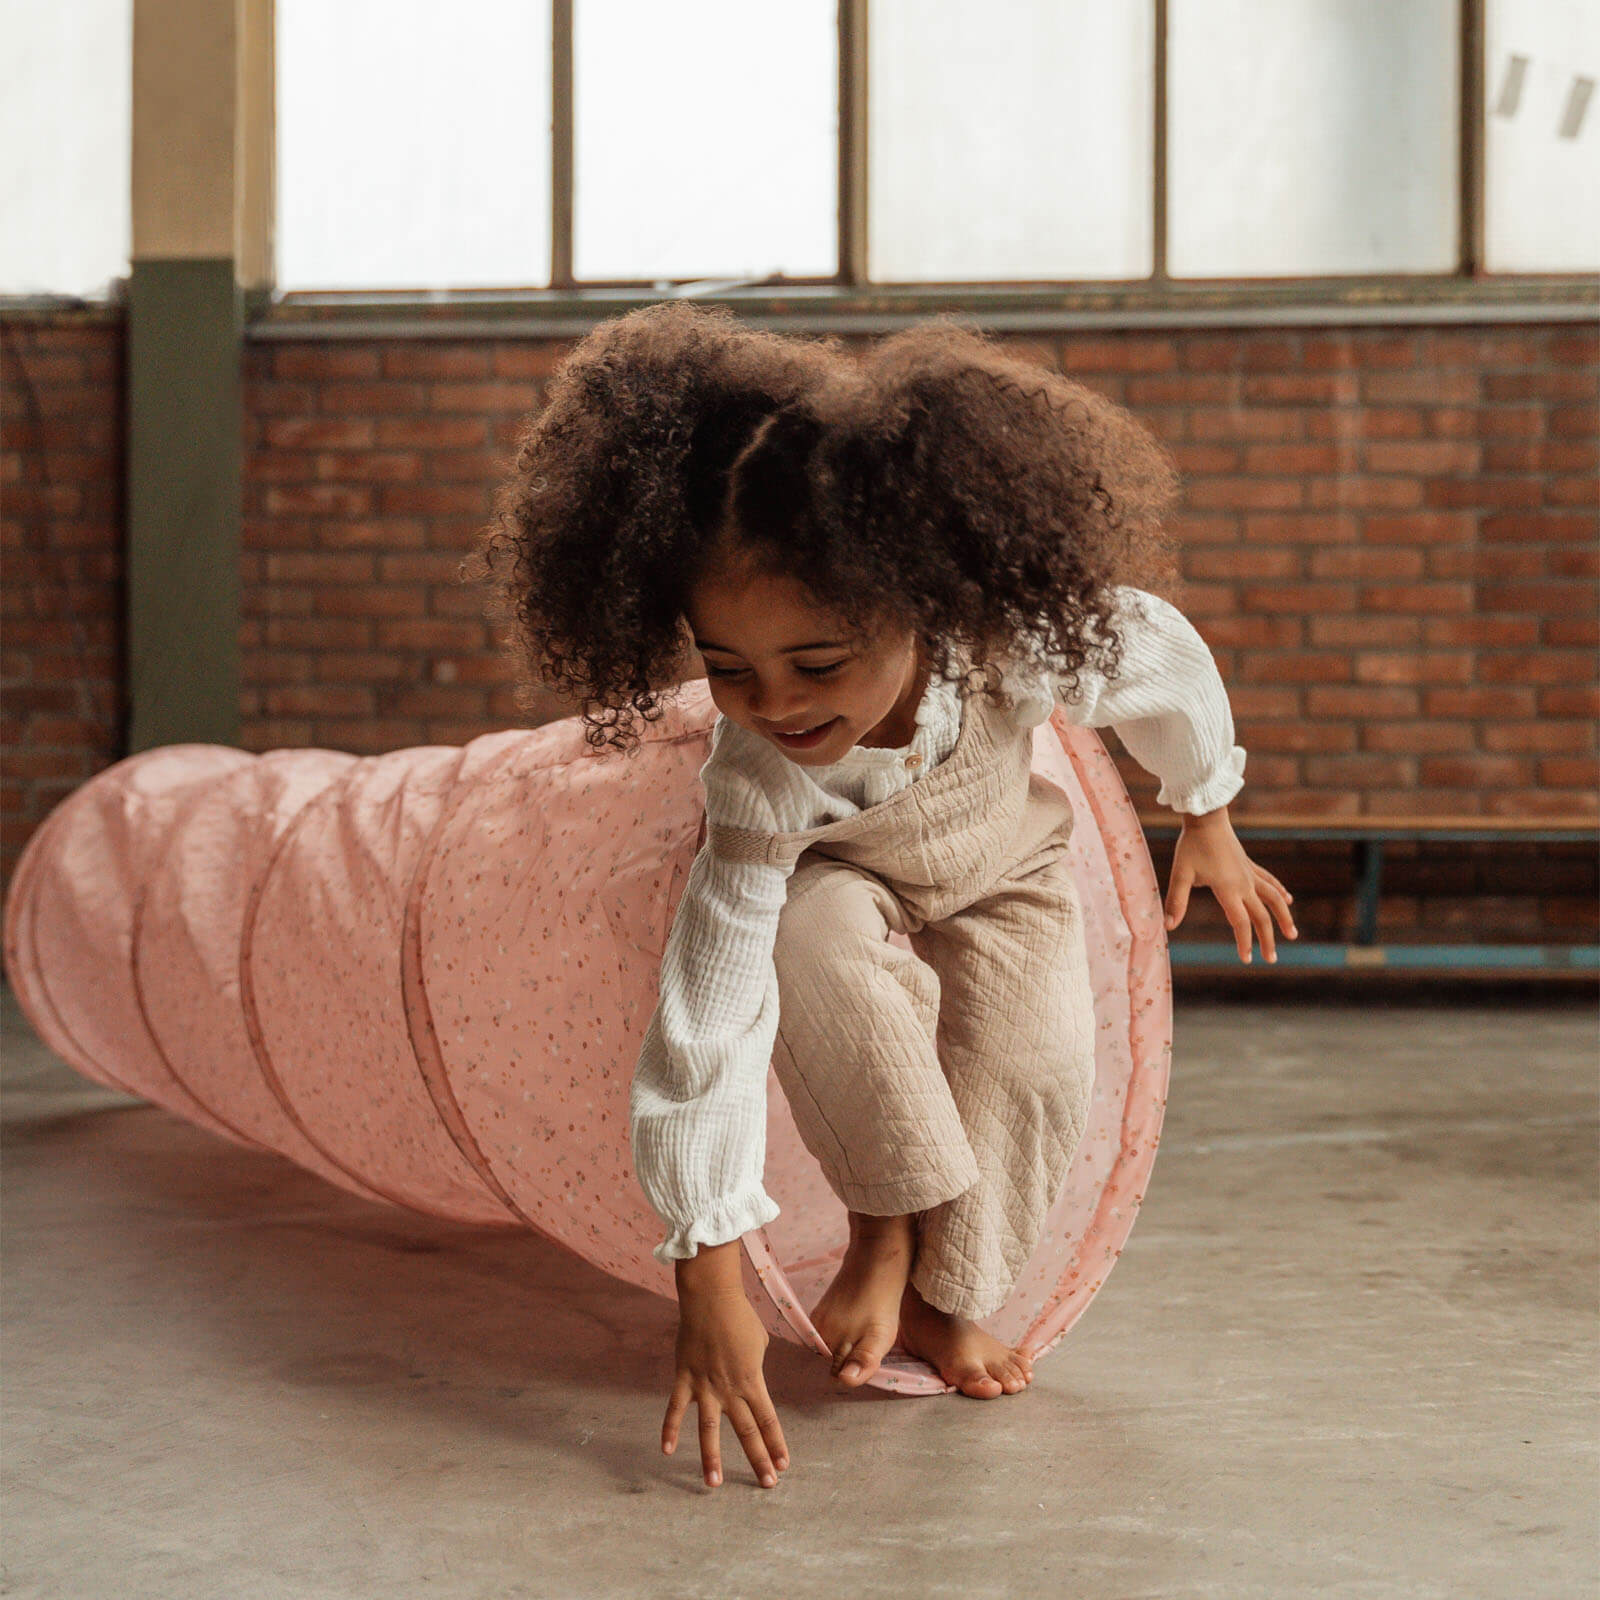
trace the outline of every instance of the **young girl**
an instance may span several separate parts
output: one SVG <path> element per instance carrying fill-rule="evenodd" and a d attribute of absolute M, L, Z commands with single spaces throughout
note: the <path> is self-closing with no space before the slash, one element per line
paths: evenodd
<path fill-rule="evenodd" d="M 980 1329 L 1028 1260 L 1083 1130 L 1094 1079 L 1094 1021 L 1081 916 L 1065 855 L 1073 811 L 1059 788 L 1031 775 L 1033 729 L 1060 703 L 1078 724 L 1113 727 L 1184 819 L 1167 898 L 1167 927 L 1181 922 L 1193 884 L 1212 886 L 1249 961 L 1253 934 L 1274 961 L 1273 917 L 1294 938 L 1285 886 L 1247 858 L 1227 819 L 1245 762 L 1210 651 L 1178 610 L 1144 586 L 1174 581 L 1172 550 L 1160 522 L 1176 486 L 1167 456 L 1140 423 L 1104 399 L 943 318 L 886 337 L 857 361 L 838 339 L 796 339 L 745 328 L 731 314 L 674 300 L 603 323 L 573 350 L 524 440 L 488 554 L 510 556 L 499 578 L 500 614 L 516 623 L 527 690 L 548 687 L 582 701 L 591 742 L 629 750 L 698 651 L 720 716 L 703 769 L 707 831 L 676 912 L 631 1093 L 631 1149 L 639 1183 L 668 1230 L 655 1256 L 675 1263 L 680 1309 L 676 1373 L 661 1436 L 669 1453 L 691 1400 L 697 1403 L 705 1481 L 720 1483 L 720 1415 L 726 1411 L 761 1482 L 771 1487 L 789 1454 L 761 1372 L 767 1336 L 740 1287 L 739 1237 L 779 1214 L 763 1187 L 767 1067 L 775 1068 L 803 1139 L 849 1212 L 849 1246 L 812 1316 L 841 1384 L 859 1386 L 897 1342 L 970 1397 L 1018 1393 L 1031 1381 L 1031 1359 Z"/>

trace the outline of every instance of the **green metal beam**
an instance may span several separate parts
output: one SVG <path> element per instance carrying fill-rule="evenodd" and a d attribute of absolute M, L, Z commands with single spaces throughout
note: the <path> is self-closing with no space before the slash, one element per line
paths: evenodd
<path fill-rule="evenodd" d="M 130 711 L 129 754 L 159 745 L 189 742 L 237 744 L 240 731 L 241 363 L 243 308 L 232 259 L 136 260 L 131 267 L 128 308 L 127 615 Z"/>

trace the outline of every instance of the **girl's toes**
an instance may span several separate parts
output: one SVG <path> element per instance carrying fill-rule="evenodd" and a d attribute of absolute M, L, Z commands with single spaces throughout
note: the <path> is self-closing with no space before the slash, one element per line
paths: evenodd
<path fill-rule="evenodd" d="M 975 1365 L 957 1369 L 953 1375 L 946 1375 L 946 1381 L 951 1382 L 965 1394 L 978 1398 L 995 1398 L 1002 1390 L 1000 1383 L 982 1366 Z"/>
<path fill-rule="evenodd" d="M 1005 1361 L 990 1369 L 991 1373 L 1000 1383 L 1006 1393 L 1017 1393 L 1025 1386 L 1025 1378 L 1014 1362 Z"/>

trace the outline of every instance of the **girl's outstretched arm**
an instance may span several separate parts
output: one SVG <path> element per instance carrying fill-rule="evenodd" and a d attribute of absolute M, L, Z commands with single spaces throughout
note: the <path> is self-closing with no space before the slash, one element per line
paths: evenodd
<path fill-rule="evenodd" d="M 1181 813 L 1184 827 L 1173 860 L 1166 903 L 1166 926 L 1170 931 L 1182 921 L 1194 885 L 1210 886 L 1234 930 L 1241 960 L 1248 964 L 1256 936 L 1269 963 L 1277 961 L 1272 920 L 1276 917 L 1286 938 L 1298 937 L 1288 907 L 1292 897 L 1281 881 L 1249 858 L 1231 825 L 1226 806 L 1242 787 L 1246 753 L 1237 743 L 1227 694 L 1208 647 L 1188 619 L 1169 602 L 1144 591 L 1127 587 L 1116 590 L 1116 616 L 1123 647 L 1118 675 L 1113 679 L 1086 665 L 1069 684 L 1055 686 L 1071 719 L 1083 726 L 1112 726 L 1132 756 L 1163 781 L 1157 801 Z M 1042 704 L 1024 716 L 1048 714 Z"/>

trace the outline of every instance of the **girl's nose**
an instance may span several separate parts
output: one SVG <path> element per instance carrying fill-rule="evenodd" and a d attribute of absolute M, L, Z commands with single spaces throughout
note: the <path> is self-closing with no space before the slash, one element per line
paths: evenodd
<path fill-rule="evenodd" d="M 771 723 L 782 723 L 791 720 L 806 709 L 805 699 L 791 692 L 786 694 L 780 690 L 765 690 L 758 687 L 750 692 L 749 706 L 752 715 Z"/>

